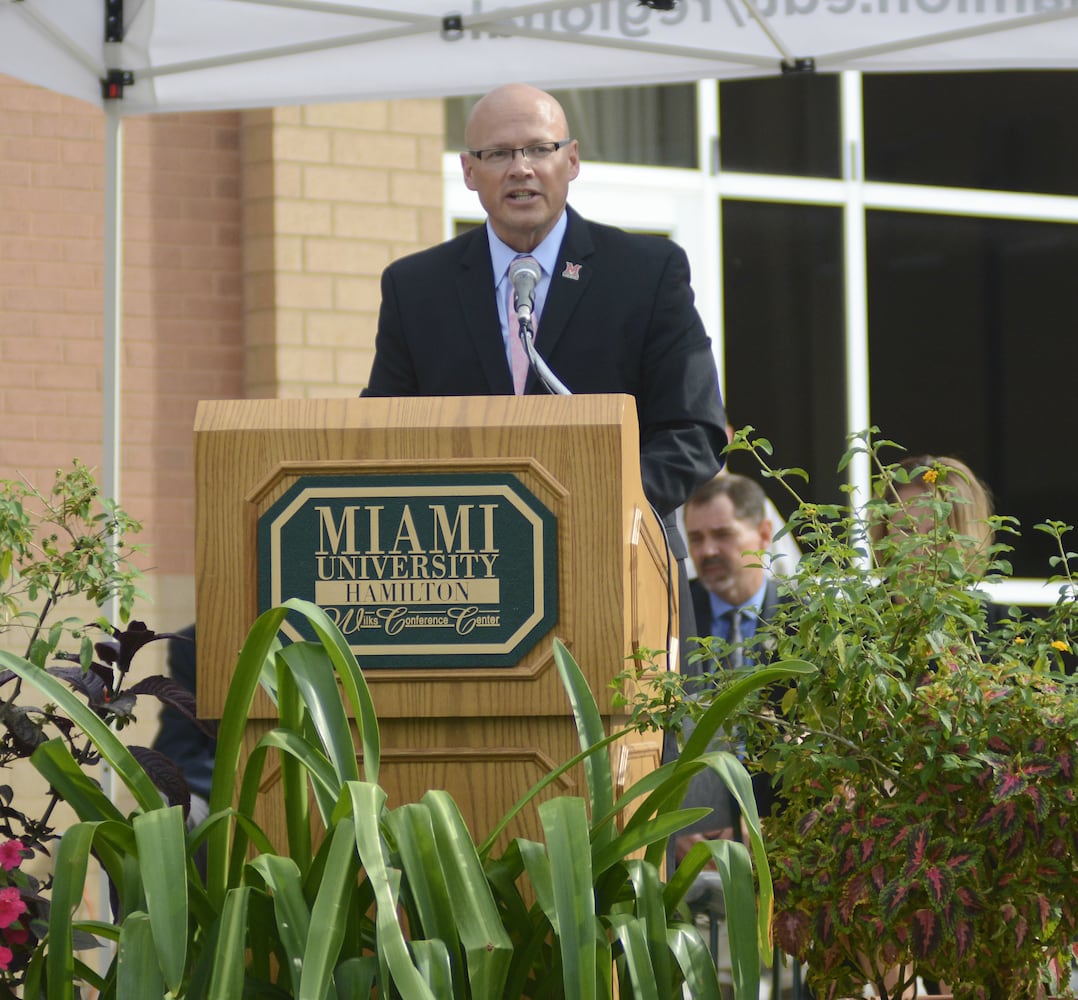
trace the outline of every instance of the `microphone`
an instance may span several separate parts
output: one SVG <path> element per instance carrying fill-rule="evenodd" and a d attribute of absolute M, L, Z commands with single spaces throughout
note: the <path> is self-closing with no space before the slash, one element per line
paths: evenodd
<path fill-rule="evenodd" d="M 530 365 L 543 385 L 551 394 L 571 395 L 570 390 L 559 380 L 536 350 L 533 341 L 532 315 L 534 309 L 535 289 L 541 277 L 541 269 L 536 259 L 531 256 L 516 257 L 509 266 L 508 276 L 514 293 L 514 306 L 519 328 L 519 335 Z"/>
<path fill-rule="evenodd" d="M 541 277 L 541 270 L 536 258 L 529 256 L 515 258 L 510 264 L 508 274 L 514 293 L 514 305 L 519 325 L 523 328 L 531 322 L 534 305 L 535 289 Z"/>

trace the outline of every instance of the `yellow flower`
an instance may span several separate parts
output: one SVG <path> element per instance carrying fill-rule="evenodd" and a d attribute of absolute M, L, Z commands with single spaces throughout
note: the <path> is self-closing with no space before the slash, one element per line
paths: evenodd
<path fill-rule="evenodd" d="M 923 475 L 923 481 L 928 484 L 934 484 L 938 480 L 939 472 L 934 469 L 927 469 Z"/>
<path fill-rule="evenodd" d="M 1064 642 L 1060 640 L 1056 640 L 1051 643 L 1051 647 L 1061 652 L 1069 652 L 1069 646 Z"/>
<path fill-rule="evenodd" d="M 1014 638 L 1014 643 L 1020 645 L 1024 645 L 1026 642 L 1025 638 L 1021 637 L 1022 636 L 1018 636 Z"/>

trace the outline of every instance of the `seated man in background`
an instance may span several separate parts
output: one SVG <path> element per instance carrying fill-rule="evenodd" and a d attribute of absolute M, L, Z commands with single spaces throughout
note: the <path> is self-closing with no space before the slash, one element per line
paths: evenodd
<path fill-rule="evenodd" d="M 766 516 L 766 497 L 760 485 L 745 476 L 724 473 L 716 476 L 693 493 L 683 508 L 688 548 L 697 576 L 689 584 L 697 626 L 702 634 L 724 640 L 733 647 L 721 666 L 730 670 L 762 661 L 765 653 L 752 645 L 758 622 L 769 619 L 780 599 L 776 582 L 763 566 L 760 554 L 768 549 L 773 535 L 771 520 Z M 739 811 L 723 782 L 711 771 L 705 771 L 692 782 L 684 806 L 710 806 L 715 812 L 682 832 L 676 843 L 677 861 L 698 840 L 734 836 L 740 822 Z M 759 774 L 752 779 L 759 814 L 768 815 L 773 800 L 768 775 Z M 686 664 L 682 671 L 686 677 L 700 676 L 717 666 L 705 657 Z"/>
<path fill-rule="evenodd" d="M 765 554 L 773 539 L 772 523 L 767 514 L 767 498 L 755 481 L 737 474 L 721 473 L 697 489 L 683 508 L 686 541 L 697 576 L 689 583 L 696 623 L 701 634 L 726 641 L 731 651 L 720 664 L 706 657 L 689 660 L 682 669 L 685 676 L 699 678 L 717 668 L 736 669 L 764 662 L 767 652 L 753 643 L 758 623 L 771 617 L 779 601 L 778 585 L 765 567 L 770 561 Z M 708 807 L 712 812 L 677 835 L 667 864 L 680 862 L 693 845 L 703 840 L 743 838 L 740 809 L 721 779 L 709 769 L 692 778 L 682 807 Z M 686 899 L 694 914 L 709 925 L 711 946 L 721 980 L 731 982 L 728 936 L 726 932 L 720 882 L 716 872 L 705 870 L 696 880 Z M 762 773 L 753 775 L 753 791 L 760 816 L 770 814 L 773 797 L 769 775 Z M 703 693 L 704 680 L 687 683 L 687 690 Z M 691 725 L 685 726 L 685 739 L 691 734 Z"/>

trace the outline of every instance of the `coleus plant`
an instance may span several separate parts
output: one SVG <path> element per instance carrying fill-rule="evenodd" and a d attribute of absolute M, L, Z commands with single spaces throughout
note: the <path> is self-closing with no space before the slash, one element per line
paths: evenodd
<path fill-rule="evenodd" d="M 951 529 L 953 506 L 963 502 L 946 466 L 908 469 L 881 460 L 880 449 L 892 446 L 861 434 L 843 463 L 860 451 L 874 464 L 877 486 L 871 498 L 843 505 L 812 503 L 790 484 L 800 472 L 769 467 L 770 443 L 750 440 L 751 427 L 738 435 L 732 447 L 754 451 L 768 475 L 784 483 L 798 502 L 790 523 L 805 550 L 798 572 L 781 584 L 786 596 L 775 618 L 756 632 L 777 659 L 806 659 L 818 668 L 791 686 L 745 706 L 737 721 L 750 765 L 769 771 L 780 790 L 778 807 L 765 824 L 776 895 L 775 932 L 779 946 L 805 963 L 817 997 L 858 997 L 867 983 L 885 1000 L 901 996 L 917 976 L 948 984 L 958 999 L 1026 1000 L 1043 988 L 1059 995 L 1078 930 L 1078 695 L 1071 672 L 1078 641 L 1078 604 L 1065 523 L 1037 525 L 1054 540 L 1055 604 L 1032 612 L 990 604 L 982 585 L 1009 575 L 1004 545 L 993 545 L 985 558 L 971 559 L 972 541 Z M 865 527 L 886 518 L 909 525 L 912 513 L 895 486 L 917 484 L 917 531 L 894 531 L 872 545 Z M 1018 530 L 1012 519 L 995 517 L 990 526 L 998 533 Z M 737 678 L 715 673 L 716 689 Z M 703 656 L 723 654 L 705 644 Z"/>

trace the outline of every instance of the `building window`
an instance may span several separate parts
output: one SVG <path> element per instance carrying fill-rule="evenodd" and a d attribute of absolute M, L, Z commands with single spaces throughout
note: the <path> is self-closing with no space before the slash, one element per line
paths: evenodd
<path fill-rule="evenodd" d="M 697 168 L 696 119 L 696 87 L 691 84 L 594 90 L 552 91 L 565 109 L 574 138 L 579 140 L 583 160 L 653 166 Z M 467 116 L 477 97 L 446 100 L 446 132 L 449 149 L 464 149 L 464 126 Z"/>
<path fill-rule="evenodd" d="M 725 82 L 720 87 L 720 135 L 723 168 L 728 170 L 802 176 L 838 177 L 840 173 L 839 104 L 838 77 L 831 75 L 794 75 L 796 76 Z"/>
<path fill-rule="evenodd" d="M 840 496 L 835 443 L 844 440 L 845 373 L 843 336 L 842 251 L 841 213 L 837 208 L 726 201 L 722 207 L 726 388 L 728 416 L 736 426 L 752 425 L 774 444 L 776 465 L 804 467 L 810 474 L 812 495 Z M 731 455 L 731 469 L 756 477 L 760 469 L 751 457 Z M 781 510 L 791 499 L 780 490 L 767 490 Z"/>
<path fill-rule="evenodd" d="M 977 73 L 867 76 L 863 77 L 866 176 L 872 180 L 993 190 L 1078 195 L 1078 133 L 1073 126 L 1078 114 L 1078 74 L 1062 72 Z"/>
<path fill-rule="evenodd" d="M 962 458 L 991 486 L 997 511 L 1020 518 L 1023 533 L 1010 558 L 1018 576 L 1044 576 L 1049 572 L 1050 540 L 1033 528 L 1048 517 L 1072 520 L 1075 493 L 1073 468 L 1061 455 L 1062 439 L 1074 422 L 1069 373 L 1078 370 L 1078 343 L 1070 332 L 1078 327 L 1078 292 L 1071 277 L 1078 272 L 1078 226 L 876 211 L 868 215 L 869 311 L 872 416 L 883 433 L 916 453 L 950 454 Z"/>

